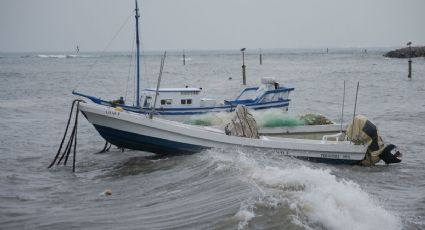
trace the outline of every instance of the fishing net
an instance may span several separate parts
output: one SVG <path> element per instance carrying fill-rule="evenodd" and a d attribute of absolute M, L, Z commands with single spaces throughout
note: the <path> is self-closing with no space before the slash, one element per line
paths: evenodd
<path fill-rule="evenodd" d="M 268 117 L 264 120 L 261 122 L 260 126 L 263 127 L 280 127 L 285 126 L 283 127 L 290 126 L 298 126 L 306 124 L 304 122 L 304 121 L 299 119 L 295 117 L 286 116 L 284 115 L 285 116 L 275 117 Z"/>
<path fill-rule="evenodd" d="M 184 120 L 183 123 L 192 125 L 205 126 L 211 126 L 212 124 L 212 119 L 204 117 L 200 118 L 192 118 Z"/>
<path fill-rule="evenodd" d="M 227 135 L 234 136 L 252 138 L 254 138 L 258 139 L 259 138 L 258 129 L 256 121 L 253 116 L 244 105 L 238 105 L 235 111 L 232 119 L 230 123 L 228 123 L 225 127 L 225 131 Z"/>
<path fill-rule="evenodd" d="M 219 112 L 221 113 L 208 113 L 200 115 L 194 115 L 184 120 L 183 123 L 192 125 L 207 126 L 223 126 L 230 121 L 232 113 Z"/>
<path fill-rule="evenodd" d="M 258 127 L 272 128 L 275 127 L 287 127 L 307 125 L 318 125 L 335 124 L 330 120 L 320 114 L 310 113 L 294 116 L 295 115 L 290 115 L 280 109 L 269 109 L 265 110 L 251 111 L 251 113 L 254 117 L 257 123 Z M 209 113 L 201 115 L 195 115 L 183 121 L 186 124 L 196 125 L 203 126 L 217 126 L 224 127 L 225 124 L 229 123 L 232 117 L 231 117 L 233 113 L 220 112 L 222 113 Z"/>
<path fill-rule="evenodd" d="M 310 125 L 322 125 L 333 124 L 333 122 L 322 115 L 320 114 L 309 113 L 298 116 L 300 117 L 298 118 L 305 123 L 303 124 Z"/>
<path fill-rule="evenodd" d="M 299 118 L 292 116 L 291 116 L 279 109 L 269 109 L 271 110 L 257 111 L 251 111 L 254 116 L 256 120 L 259 127 L 275 127 L 290 126 L 294 126 L 305 125 L 304 121 L 299 119 Z"/>

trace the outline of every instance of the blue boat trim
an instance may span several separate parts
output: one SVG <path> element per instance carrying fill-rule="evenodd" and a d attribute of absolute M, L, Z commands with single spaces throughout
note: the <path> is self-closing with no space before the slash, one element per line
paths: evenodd
<path fill-rule="evenodd" d="M 99 133 L 105 140 L 118 147 L 123 148 L 145 151 L 160 154 L 166 155 L 170 155 L 189 154 L 196 153 L 208 148 L 201 146 L 195 145 L 178 142 L 171 141 L 159 138 L 152 137 L 133 133 L 115 129 L 103 126 L 97 125 L 93 125 Z"/>
<path fill-rule="evenodd" d="M 161 115 L 189 115 L 202 114 L 210 112 L 219 112 L 225 110 L 233 111 L 237 104 L 232 104 L 231 102 L 227 102 L 228 104 L 223 106 L 209 107 L 185 108 L 157 108 L 156 112 Z M 246 103 L 245 106 L 249 107 L 255 110 L 260 110 L 264 109 L 285 107 L 289 106 L 290 99 L 285 99 L 285 100 L 257 103 Z M 73 91 L 72 93 L 75 95 L 81 96 L 89 99 L 93 102 L 97 104 L 114 107 L 114 106 L 110 101 L 106 101 L 96 97 Z M 118 105 L 125 110 L 138 113 L 145 114 L 149 113 L 152 109 L 133 107 L 135 106 L 122 105 Z"/>
<path fill-rule="evenodd" d="M 159 88 L 158 92 L 199 92 L 202 90 L 198 88 L 184 88 L 172 90 L 168 89 L 166 90 Z M 145 89 L 145 91 L 154 92 L 156 92 L 156 89 Z"/>
<path fill-rule="evenodd" d="M 285 92 L 289 92 L 294 90 L 294 88 L 282 87 L 278 88 L 274 90 L 270 90 L 265 92 L 261 95 L 254 99 L 250 99 L 242 100 L 238 99 L 246 92 L 251 91 L 255 91 L 259 89 L 259 87 L 249 87 L 251 88 L 246 88 L 240 93 L 236 99 L 232 101 L 228 101 L 228 103 L 239 104 L 243 104 L 243 101 L 249 102 L 260 103 L 260 102 L 265 96 L 269 94 L 273 94 Z"/>

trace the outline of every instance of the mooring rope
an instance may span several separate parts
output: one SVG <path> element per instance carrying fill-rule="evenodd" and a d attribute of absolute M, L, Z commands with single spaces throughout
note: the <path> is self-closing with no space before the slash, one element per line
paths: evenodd
<path fill-rule="evenodd" d="M 72 146 L 74 146 L 73 157 L 73 172 L 75 172 L 76 153 L 77 139 L 78 116 L 79 114 L 79 103 L 84 101 L 80 99 L 75 99 L 72 103 L 72 104 L 69 116 L 64 134 L 58 150 L 56 155 L 54 159 L 48 167 L 49 168 L 51 168 L 54 164 L 59 165 L 65 157 L 64 164 L 65 165 L 66 165 L 70 154 L 71 152 Z M 70 135 L 69 140 L 61 156 L 61 152 L 62 148 L 67 135 L 70 123 L 71 122 L 75 104 L 76 104 L 76 113 L 74 121 L 74 126 Z"/>
<path fill-rule="evenodd" d="M 112 145 L 113 144 L 110 144 L 107 140 L 105 143 L 104 149 L 97 153 L 104 153 L 109 151 Z"/>

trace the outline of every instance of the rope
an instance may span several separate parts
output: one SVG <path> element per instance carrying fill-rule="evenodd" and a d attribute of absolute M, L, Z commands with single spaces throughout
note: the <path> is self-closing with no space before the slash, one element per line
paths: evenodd
<path fill-rule="evenodd" d="M 98 153 L 104 153 L 109 151 L 111 147 L 111 144 L 107 141 L 106 140 L 104 148 Z"/>
<path fill-rule="evenodd" d="M 51 168 L 55 163 L 60 154 L 64 142 L 66 137 L 70 122 L 72 117 L 74 106 L 77 101 L 83 101 L 78 99 L 72 102 L 72 104 L 69 116 L 66 127 L 65 132 L 63 136 L 62 140 L 60 144 L 60 146 L 54 159 L 48 167 L 49 168 Z"/>
<path fill-rule="evenodd" d="M 103 56 L 106 51 L 108 50 L 112 43 L 116 38 L 120 32 L 121 32 L 124 27 L 128 22 L 129 20 L 133 15 L 133 10 L 132 10 L 129 15 L 125 21 L 120 27 L 113 37 L 107 44 L 105 48 L 101 51 L 100 56 Z M 92 71 L 93 67 L 97 64 L 100 58 L 96 58 L 94 62 L 89 68 L 89 69 L 86 74 L 85 78 L 87 78 Z M 77 82 L 77 86 L 74 88 L 76 88 L 79 86 L 80 82 L 81 81 Z"/>
<path fill-rule="evenodd" d="M 77 139 L 78 116 L 79 114 L 79 103 L 84 101 L 80 99 L 77 99 L 72 102 L 72 104 L 70 112 L 65 131 L 58 150 L 53 160 L 47 168 L 51 168 L 54 164 L 59 165 L 62 161 L 64 158 L 64 165 L 66 165 L 73 146 L 73 172 L 75 172 L 76 153 Z M 70 123 L 71 122 L 74 109 L 75 104 L 76 106 L 76 112 L 74 120 L 74 125 L 67 144 L 61 156 L 61 153 L 64 142 L 67 135 Z"/>
<path fill-rule="evenodd" d="M 129 84 L 130 77 L 131 73 L 131 70 L 133 58 L 134 44 L 135 36 L 133 36 L 132 47 L 130 54 L 130 64 L 129 64 L 127 80 L 125 94 L 125 100 L 127 101 L 128 88 Z"/>

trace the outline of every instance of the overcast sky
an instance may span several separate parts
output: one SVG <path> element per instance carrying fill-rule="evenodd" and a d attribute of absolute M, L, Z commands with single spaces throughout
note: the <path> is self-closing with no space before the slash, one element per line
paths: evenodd
<path fill-rule="evenodd" d="M 241 47 L 254 48 L 314 48 L 337 47 L 396 47 L 405 45 L 410 40 L 415 45 L 425 45 L 425 0 L 138 0 L 141 7 L 141 33 L 144 50 L 236 49 Z M 134 0 L 0 0 L 0 52 L 25 52 L 74 51 L 78 44 L 83 51 L 103 51 L 119 29 L 133 12 Z M 134 32 L 134 17 L 131 17 L 120 33 L 111 44 L 107 51 L 122 51 L 131 50 Z"/>

